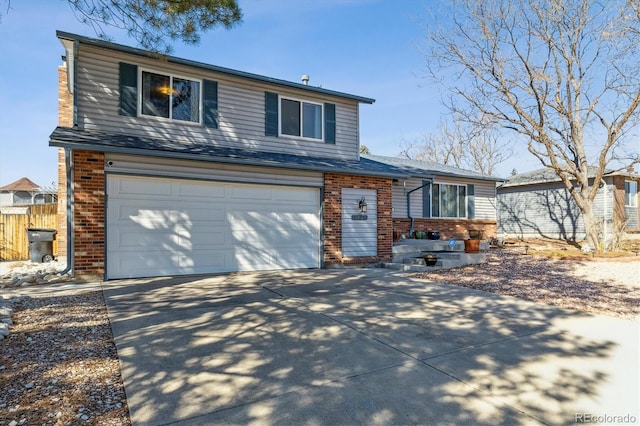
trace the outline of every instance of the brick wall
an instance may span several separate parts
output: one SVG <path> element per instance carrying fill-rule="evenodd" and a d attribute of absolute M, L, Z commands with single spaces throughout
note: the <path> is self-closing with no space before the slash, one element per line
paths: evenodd
<path fill-rule="evenodd" d="M 58 125 L 65 127 L 73 127 L 73 95 L 68 91 L 67 72 L 67 68 L 65 64 L 58 67 Z"/>
<path fill-rule="evenodd" d="M 324 177 L 324 261 L 325 265 L 338 264 L 361 263 L 377 261 L 386 261 L 392 259 L 393 227 L 391 196 L 392 180 L 387 178 L 370 177 L 327 173 Z M 377 247 L 378 255 L 374 257 L 368 257 L 346 258 L 342 256 L 342 188 L 349 188 L 373 190 L 377 190 L 377 210 L 378 236 Z"/>
<path fill-rule="evenodd" d="M 57 230 L 58 232 L 56 238 L 58 242 L 58 249 L 57 256 L 67 256 L 67 191 L 66 178 L 65 155 L 63 148 L 58 148 L 58 184 L 57 193 L 58 197 Z"/>
<path fill-rule="evenodd" d="M 441 239 L 448 239 L 452 236 L 457 239 L 469 239 L 468 230 L 482 230 L 484 239 L 497 236 L 497 221 L 470 219 L 434 219 L 416 218 L 414 221 L 414 231 L 439 231 Z M 400 235 L 404 234 L 409 238 L 410 223 L 410 219 L 406 218 L 393 218 L 394 241 L 400 240 Z"/>
<path fill-rule="evenodd" d="M 73 222 L 74 236 L 74 270 L 77 275 L 104 275 L 105 267 L 105 194 L 104 153 L 78 150 L 73 150 L 74 172 L 74 218 Z"/>
<path fill-rule="evenodd" d="M 58 249 L 57 256 L 67 256 L 67 194 L 65 156 L 63 148 L 58 148 L 58 223 L 57 232 Z M 73 127 L 73 95 L 68 91 L 67 80 L 67 68 L 65 64 L 58 67 L 58 126 Z"/>

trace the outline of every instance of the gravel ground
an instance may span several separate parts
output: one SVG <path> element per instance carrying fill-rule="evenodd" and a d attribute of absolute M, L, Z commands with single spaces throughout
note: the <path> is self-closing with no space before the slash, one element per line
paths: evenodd
<path fill-rule="evenodd" d="M 21 297 L 14 301 L 13 323 L 9 336 L 0 342 L 0 425 L 130 425 L 128 410 L 119 364 L 103 297 L 99 290 L 82 294 L 52 297 Z"/>
<path fill-rule="evenodd" d="M 80 294 L 54 296 L 44 295 L 14 299 L 11 332 L 8 337 L 0 341 L 0 425 L 131 425 L 119 364 L 103 297 L 101 291 L 88 291 Z M 436 271 L 419 274 L 420 278 L 512 296 L 547 304 L 599 314 L 627 318 L 638 318 L 640 314 L 640 264 L 637 260 L 575 261 L 541 259 L 503 250 L 488 252 L 488 263 L 449 270 Z"/>
<path fill-rule="evenodd" d="M 420 278 L 514 297 L 555 306 L 602 315 L 632 319 L 640 317 L 640 258 L 577 260 L 563 260 L 544 258 L 523 254 L 513 250 L 491 250 L 487 255 L 487 263 L 458 268 L 415 274 Z"/>

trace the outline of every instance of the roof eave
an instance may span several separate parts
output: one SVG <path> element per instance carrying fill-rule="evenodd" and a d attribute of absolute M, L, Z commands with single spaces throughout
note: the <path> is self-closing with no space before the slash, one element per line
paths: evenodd
<path fill-rule="evenodd" d="M 246 72 L 236 70 L 171 56 L 163 56 L 167 62 L 194 67 L 211 71 L 243 78 L 258 82 L 313 92 L 352 100 L 366 104 L 373 104 L 376 99 L 316 87 Z M 159 55 L 145 50 L 92 38 L 57 30 L 56 34 L 58 38 L 77 42 L 134 55 L 157 59 Z"/>
<path fill-rule="evenodd" d="M 190 160 L 230 164 L 292 169 L 297 170 L 313 171 L 376 177 L 381 177 L 403 179 L 408 177 L 407 175 L 389 172 L 370 171 L 348 167 L 332 169 L 324 168 L 320 166 L 312 166 L 287 162 L 283 163 L 270 160 L 260 159 L 237 158 L 214 156 L 204 156 L 201 154 L 192 154 L 169 151 L 142 149 L 96 145 L 88 143 L 75 142 L 53 137 L 49 141 L 49 146 L 73 149 L 78 149 L 97 152 L 114 153 L 176 159 Z"/>

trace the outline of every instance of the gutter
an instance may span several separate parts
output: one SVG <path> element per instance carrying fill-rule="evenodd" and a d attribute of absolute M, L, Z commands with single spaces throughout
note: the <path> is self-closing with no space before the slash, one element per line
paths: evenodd
<path fill-rule="evenodd" d="M 163 158 L 205 161 L 216 163 L 282 168 L 329 173 L 349 174 L 367 176 L 406 179 L 407 175 L 398 171 L 372 171 L 365 168 L 350 167 L 349 165 L 327 165 L 325 159 L 319 159 L 314 165 L 297 163 L 293 161 L 279 162 L 275 160 L 255 157 L 251 158 L 246 157 L 240 158 L 234 155 L 224 156 L 214 156 L 188 152 L 162 151 L 143 148 L 135 148 L 119 146 L 98 145 L 87 142 L 73 142 L 60 137 L 54 133 L 50 137 L 49 146 L 109 153 L 147 156 Z"/>

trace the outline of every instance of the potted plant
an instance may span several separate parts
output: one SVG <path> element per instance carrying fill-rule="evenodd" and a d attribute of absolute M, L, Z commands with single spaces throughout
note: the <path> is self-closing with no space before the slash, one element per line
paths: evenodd
<path fill-rule="evenodd" d="M 427 234 L 427 238 L 431 240 L 439 240 L 440 238 L 440 232 L 438 231 L 428 231 Z"/>
<path fill-rule="evenodd" d="M 480 244 L 482 236 L 482 230 L 468 230 L 469 235 L 470 239 L 464 240 L 465 248 L 465 253 L 480 253 Z"/>
<path fill-rule="evenodd" d="M 425 253 L 424 255 L 423 253 L 423 258 L 427 266 L 435 266 L 437 262 L 438 258 L 438 256 L 432 253 Z"/>

